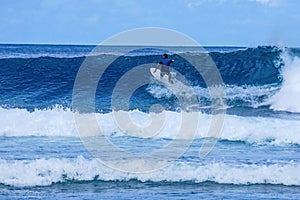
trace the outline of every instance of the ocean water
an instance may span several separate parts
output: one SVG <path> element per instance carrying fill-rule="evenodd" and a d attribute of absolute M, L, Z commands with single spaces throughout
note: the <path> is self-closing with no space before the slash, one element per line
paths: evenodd
<path fill-rule="evenodd" d="M 180 99 L 185 91 L 180 87 L 180 95 L 152 78 L 150 73 L 144 73 L 135 80 L 145 80 L 146 84 L 136 88 L 131 94 L 127 104 L 124 89 L 119 91 L 115 89 L 126 73 L 139 66 L 154 67 L 165 51 L 164 47 L 136 47 L 136 50 L 128 52 L 129 47 L 103 46 L 94 51 L 95 46 L 59 45 L 31 45 L 1 44 L 0 52 L 0 199 L 154 199 L 300 199 L 300 49 L 271 46 L 248 47 L 206 47 L 202 50 L 190 47 L 173 47 L 167 51 L 175 62 L 171 67 L 175 79 L 182 74 L 197 97 L 197 104 L 191 111 L 183 109 Z M 209 88 L 190 62 L 182 59 L 181 54 L 196 55 L 209 54 L 221 75 L 226 96 L 224 100 L 226 111 L 220 133 L 215 138 L 208 135 L 210 123 L 214 113 Z M 92 57 L 95 63 L 87 63 L 100 70 L 105 67 L 104 63 L 115 58 L 102 74 L 93 94 L 94 102 L 92 109 L 84 104 L 90 100 L 84 94 L 89 89 L 81 88 L 74 95 L 74 84 L 82 65 L 88 57 Z M 163 112 L 165 123 L 156 135 L 149 137 L 143 137 L 143 133 L 134 132 L 139 129 L 122 130 L 118 116 L 122 113 L 128 115 L 133 122 L 147 129 L 156 116 Z M 83 137 L 75 115 L 94 116 L 101 130 L 100 136 L 95 138 L 91 136 Z M 182 130 L 182 135 L 178 138 L 178 131 L 182 126 L 183 113 L 198 114 L 198 124 L 192 137 L 188 134 L 190 126 Z M 154 152 L 158 149 L 167 149 L 167 156 L 173 159 L 159 157 L 147 157 L 148 153 Z M 206 156 L 199 156 L 200 148 L 213 141 L 214 146 Z M 93 132 L 92 125 L 88 123 L 81 131 L 88 135 Z M 78 109 L 73 103 L 78 94 L 83 106 Z M 174 153 L 188 142 L 188 147 L 178 156 Z M 90 144 L 96 145 L 98 153 L 91 151 Z M 117 149 L 112 149 L 102 138 L 107 140 Z M 119 150 L 131 155 L 122 157 Z M 129 88 L 133 82 L 122 84 Z M 91 77 L 95 76 L 92 71 L 86 73 Z M 153 111 L 153 105 L 160 105 L 157 109 Z M 174 144 L 171 149 L 167 144 Z M 112 102 L 113 96 L 117 102 Z"/>

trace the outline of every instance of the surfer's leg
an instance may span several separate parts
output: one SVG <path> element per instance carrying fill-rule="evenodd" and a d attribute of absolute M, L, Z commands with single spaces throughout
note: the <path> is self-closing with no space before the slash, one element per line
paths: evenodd
<path fill-rule="evenodd" d="M 168 74 L 168 79 L 170 83 L 173 83 L 172 79 L 171 81 L 172 77 L 170 71 Z"/>

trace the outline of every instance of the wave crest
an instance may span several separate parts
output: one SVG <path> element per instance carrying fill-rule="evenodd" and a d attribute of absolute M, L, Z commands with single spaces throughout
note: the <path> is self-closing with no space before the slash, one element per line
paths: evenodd
<path fill-rule="evenodd" d="M 0 170 L 6 172 L 0 174 L 0 183 L 6 185 L 21 187 L 28 186 L 45 186 L 57 183 L 87 181 L 124 181 L 137 180 L 143 182 L 151 181 L 152 182 L 182 182 L 189 181 L 199 183 L 209 181 L 222 184 L 235 184 L 239 185 L 260 184 L 272 184 L 293 185 L 300 186 L 300 179 L 297 175 L 300 169 L 300 165 L 296 163 L 277 164 L 269 165 L 246 164 L 234 165 L 223 163 L 210 163 L 202 165 L 187 163 L 176 162 L 167 167 L 151 173 L 134 174 L 116 171 L 103 165 L 95 159 L 89 160 L 81 156 L 74 159 L 61 158 L 42 159 L 32 160 L 21 160 L 9 161 L 0 159 Z M 142 168 L 146 161 L 140 160 L 134 161 L 127 161 L 119 162 L 120 165 L 127 165 L 129 164 L 138 166 Z"/>
<path fill-rule="evenodd" d="M 0 136 L 39 136 L 78 137 L 72 111 L 63 109 L 58 107 L 50 110 L 37 110 L 33 112 L 29 112 L 23 109 L 6 109 L 0 108 Z M 235 141 L 243 141 L 252 144 L 269 144 L 273 145 L 300 144 L 300 136 L 297 131 L 300 130 L 300 121 L 295 119 L 287 119 L 256 117 L 245 117 L 226 115 L 225 122 L 219 139 Z M 171 139 L 175 138 L 178 131 L 181 125 L 181 112 L 166 111 L 166 116 L 164 126 L 159 133 L 153 139 L 159 139 L 164 138 Z M 96 113 L 96 118 L 101 126 L 101 130 L 105 135 L 113 137 L 127 135 L 118 128 L 112 113 Z M 206 138 L 211 120 L 211 115 L 199 113 L 199 123 L 196 138 Z M 133 110 L 128 113 L 134 123 L 142 127 L 147 126 L 151 118 L 149 113 L 145 113 L 137 110 Z"/>
<path fill-rule="evenodd" d="M 271 108 L 275 110 L 294 112 L 300 113 L 300 80 L 299 76 L 300 72 L 300 58 L 296 56 L 291 56 L 288 52 L 284 52 L 282 56 L 285 63 L 285 65 L 282 69 L 282 73 L 283 79 L 282 85 L 279 91 L 271 98 L 270 97 L 269 103 L 271 104 Z"/>

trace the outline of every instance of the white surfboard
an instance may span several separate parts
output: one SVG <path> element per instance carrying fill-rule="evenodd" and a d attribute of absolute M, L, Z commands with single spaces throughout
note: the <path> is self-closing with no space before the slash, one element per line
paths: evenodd
<path fill-rule="evenodd" d="M 168 85 L 172 85 L 172 78 L 170 83 L 169 81 L 169 78 L 167 74 L 165 74 L 162 78 L 160 74 L 162 73 L 161 72 L 158 68 L 155 72 L 155 68 L 150 68 L 150 71 L 153 77 L 159 81 L 163 83 Z"/>
<path fill-rule="evenodd" d="M 172 80 L 171 78 L 172 83 L 170 83 L 168 79 L 168 75 L 164 75 L 162 78 L 160 75 L 161 72 L 158 68 L 155 72 L 155 68 L 150 68 L 150 71 L 153 77 L 157 80 L 162 83 L 168 88 L 176 95 L 180 95 L 193 94 L 193 90 L 191 86 L 186 85 L 182 82 L 178 80 L 172 75 Z M 181 77 L 182 79 L 185 77 Z"/>

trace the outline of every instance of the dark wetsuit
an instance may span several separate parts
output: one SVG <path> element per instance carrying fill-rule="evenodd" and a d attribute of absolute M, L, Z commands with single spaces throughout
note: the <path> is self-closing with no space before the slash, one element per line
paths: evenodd
<path fill-rule="evenodd" d="M 161 72 L 163 72 L 169 74 L 170 72 L 170 71 L 169 67 L 172 62 L 173 64 L 173 61 L 172 60 L 167 58 L 164 58 L 158 63 L 161 64 Z"/>

